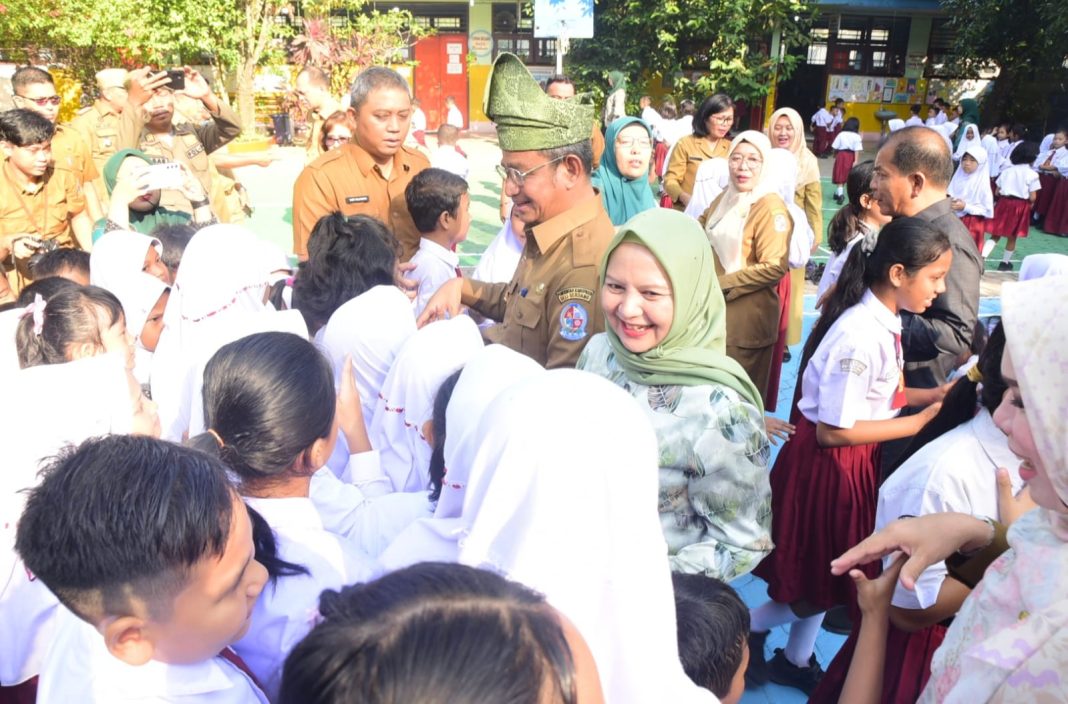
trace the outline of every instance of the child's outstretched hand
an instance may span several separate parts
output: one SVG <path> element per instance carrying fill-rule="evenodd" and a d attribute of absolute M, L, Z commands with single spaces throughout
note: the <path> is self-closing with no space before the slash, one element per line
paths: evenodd
<path fill-rule="evenodd" d="M 872 617 L 884 617 L 888 613 L 892 596 L 902 567 L 909 557 L 903 553 L 898 553 L 888 567 L 876 578 L 869 580 L 860 569 L 850 569 L 849 574 L 855 583 L 857 590 L 858 604 L 865 618 Z"/>
<path fill-rule="evenodd" d="M 351 355 L 346 355 L 341 376 L 337 399 L 337 410 L 339 426 L 344 435 L 351 454 L 372 450 L 362 413 L 362 406 L 355 380 Z"/>

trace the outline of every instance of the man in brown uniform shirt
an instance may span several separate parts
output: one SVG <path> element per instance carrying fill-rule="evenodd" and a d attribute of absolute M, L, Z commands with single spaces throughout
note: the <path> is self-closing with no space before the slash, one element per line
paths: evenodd
<path fill-rule="evenodd" d="M 315 66 L 304 66 L 295 79 L 295 92 L 308 107 L 311 127 L 306 148 L 307 162 L 312 162 L 322 154 L 321 135 L 322 125 L 333 113 L 344 109 L 340 102 L 336 100 L 330 92 L 330 75 Z"/>
<path fill-rule="evenodd" d="M 420 319 L 419 324 L 458 313 L 461 304 L 502 323 L 487 329 L 485 336 L 490 343 L 501 343 L 526 355 L 548 368 L 573 367 L 590 336 L 603 330 L 604 321 L 597 294 L 599 265 L 615 230 L 590 181 L 592 154 L 588 128 L 593 118 L 593 106 L 573 100 L 554 100 L 545 95 L 520 60 L 512 54 L 502 53 L 494 63 L 484 112 L 496 122 L 503 155 L 499 170 L 513 204 L 513 213 L 526 224 L 526 244 L 515 274 L 509 283 L 488 284 L 464 278 L 447 282 L 433 295 Z"/>
<path fill-rule="evenodd" d="M 70 123 L 70 127 L 78 132 L 89 148 L 90 154 L 97 172 L 101 174 L 108 159 L 118 151 L 120 116 L 128 95 L 125 86 L 127 70 L 113 68 L 100 70 L 95 77 L 97 86 L 98 96 L 93 105 L 77 115 Z M 98 177 L 93 184 L 96 194 L 106 208 L 107 202 L 106 189 L 102 179 Z"/>
<path fill-rule="evenodd" d="M 346 216 L 360 214 L 376 217 L 390 227 L 402 248 L 401 261 L 407 262 L 418 248 L 420 236 L 408 211 L 404 193 L 408 184 L 415 175 L 430 165 L 428 159 L 418 151 L 404 147 L 403 142 L 408 133 L 412 110 L 408 84 L 399 74 L 389 68 L 373 67 L 361 72 L 352 85 L 350 110 L 357 125 L 352 142 L 322 155 L 304 169 L 294 185 L 293 208 L 294 250 L 302 260 L 307 259 L 307 243 L 316 224 L 325 215 L 338 211 Z"/>

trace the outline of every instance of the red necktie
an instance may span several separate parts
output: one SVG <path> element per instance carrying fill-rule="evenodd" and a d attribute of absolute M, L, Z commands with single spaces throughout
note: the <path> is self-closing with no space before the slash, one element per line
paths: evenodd
<path fill-rule="evenodd" d="M 261 691 L 265 691 L 263 686 L 255 675 L 239 655 L 231 647 L 225 647 L 218 655 L 232 664 L 249 677 L 256 687 Z"/>
<path fill-rule="evenodd" d="M 904 408 L 907 404 L 905 389 L 905 378 L 903 372 L 903 354 L 900 334 L 894 332 L 897 365 L 899 370 L 899 379 L 897 388 L 892 399 L 892 409 L 897 409 Z"/>
<path fill-rule="evenodd" d="M 456 265 L 455 269 L 455 273 L 457 278 L 462 278 L 462 272 L 460 267 Z"/>

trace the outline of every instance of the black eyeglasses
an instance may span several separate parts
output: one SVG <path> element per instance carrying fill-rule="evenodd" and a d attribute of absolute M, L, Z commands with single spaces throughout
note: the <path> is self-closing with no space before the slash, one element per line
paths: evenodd
<path fill-rule="evenodd" d="M 32 102 L 38 106 L 43 107 L 47 105 L 58 106 L 61 102 L 61 98 L 57 94 L 52 96 L 37 98 L 31 98 L 24 96 L 15 96 L 21 99 Z"/>

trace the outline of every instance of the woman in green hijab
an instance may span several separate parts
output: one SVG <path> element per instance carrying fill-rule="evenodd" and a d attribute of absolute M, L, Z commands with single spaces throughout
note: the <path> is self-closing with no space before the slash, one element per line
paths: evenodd
<path fill-rule="evenodd" d="M 107 218 L 99 221 L 95 224 L 92 236 L 94 243 L 103 233 L 114 230 L 131 230 L 150 235 L 159 225 L 190 224 L 200 227 L 216 222 L 202 186 L 184 164 L 177 164 L 181 169 L 181 182 L 177 188 L 191 203 L 192 213 L 170 210 L 160 206 L 161 190 L 151 188 L 153 177 L 147 168 L 154 163 L 150 157 L 140 150 L 124 149 L 111 156 L 103 168 L 103 178 L 110 200 Z"/>
<path fill-rule="evenodd" d="M 972 124 L 977 126 L 981 124 L 978 103 L 974 98 L 965 98 L 960 101 L 960 114 L 958 123 L 961 129 L 957 130 L 954 136 L 953 145 L 956 149 L 964 135 L 963 127 L 967 124 Z"/>
<path fill-rule="evenodd" d="M 605 377 L 632 395 L 646 413 L 658 437 L 661 521 L 674 572 L 703 573 L 726 581 L 752 570 L 770 550 L 770 488 L 767 471 L 770 448 L 762 415 L 761 396 L 739 364 L 726 355 L 725 303 L 717 281 L 710 247 L 701 226 L 683 213 L 657 208 L 643 212 L 621 226 L 607 251 L 601 267 L 601 305 L 606 318 L 605 332 L 590 338 L 577 367 Z"/>
<path fill-rule="evenodd" d="M 610 91 L 607 97 L 602 116 L 605 129 L 618 119 L 626 116 L 626 89 L 627 77 L 620 71 L 613 71 L 608 73 L 608 80 Z"/>
<path fill-rule="evenodd" d="M 614 225 L 621 225 L 640 212 L 657 207 L 649 182 L 649 167 L 653 151 L 653 143 L 650 129 L 647 123 L 637 117 L 624 117 L 611 124 L 606 135 L 606 148 L 599 166 L 592 175 L 592 183 L 600 192 L 603 204 Z"/>

